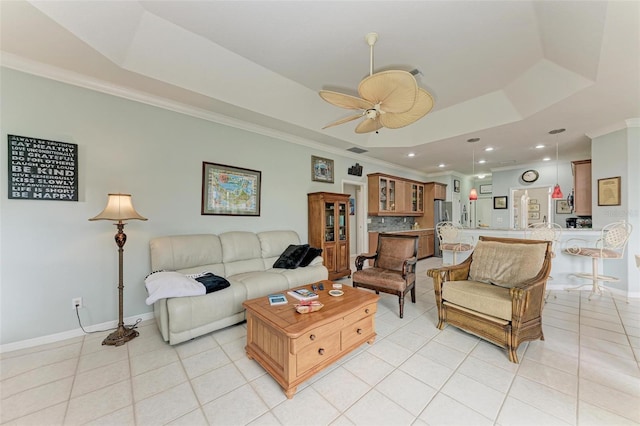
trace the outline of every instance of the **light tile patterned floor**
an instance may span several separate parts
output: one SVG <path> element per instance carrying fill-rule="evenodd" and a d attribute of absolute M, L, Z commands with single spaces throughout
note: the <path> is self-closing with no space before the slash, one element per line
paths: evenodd
<path fill-rule="evenodd" d="M 105 332 L 38 347 L 2 354 L 0 361 L 1 424 L 60 425 L 64 424 L 141 425 L 246 425 L 439 425 L 444 424 L 467 425 L 617 425 L 640 424 L 640 300 L 623 301 L 606 296 L 588 301 L 585 293 L 553 292 L 543 313 L 545 339 L 520 346 L 520 365 L 510 363 L 504 350 L 452 327 L 437 331 L 432 284 L 425 271 L 439 264 L 439 258 L 419 261 L 416 305 L 407 302 L 404 319 L 398 319 L 397 297 L 382 295 L 376 319 L 378 337 L 373 345 L 366 345 L 301 385 L 293 399 L 288 401 L 275 381 L 256 363 L 244 355 L 246 324 L 234 326 L 173 347 L 163 342 L 153 321 L 141 324 L 140 336 L 121 348 L 101 346 Z"/>

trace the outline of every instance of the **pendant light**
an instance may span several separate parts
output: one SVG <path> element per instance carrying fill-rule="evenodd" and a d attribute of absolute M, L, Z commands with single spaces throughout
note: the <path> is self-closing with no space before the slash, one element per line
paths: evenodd
<path fill-rule="evenodd" d="M 559 169 L 558 152 L 558 148 L 557 135 L 556 138 L 556 182 L 551 198 L 554 199 L 563 199 L 564 197 L 559 184 Z M 549 134 L 556 135 L 565 131 L 563 127 L 562 129 L 556 129 L 549 132 Z"/>
<path fill-rule="evenodd" d="M 475 175 L 475 150 L 473 146 L 472 149 L 472 187 L 469 194 L 469 200 L 471 201 L 475 201 L 478 199 L 478 195 L 476 189 L 474 185 Z M 481 139 L 477 138 L 472 138 L 467 140 L 467 142 L 472 143 L 478 142 Z"/>

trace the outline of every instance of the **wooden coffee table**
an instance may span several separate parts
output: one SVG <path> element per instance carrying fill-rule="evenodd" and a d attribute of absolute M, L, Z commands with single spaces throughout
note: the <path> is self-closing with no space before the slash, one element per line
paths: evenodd
<path fill-rule="evenodd" d="M 332 289 L 332 281 L 323 281 L 325 290 L 318 290 L 319 301 L 325 305 L 320 311 L 304 314 L 297 313 L 294 305 L 300 302 L 287 294 L 288 289 L 281 292 L 287 295 L 288 304 L 270 306 L 267 296 L 245 301 L 242 305 L 246 308 L 247 328 L 247 344 L 245 348 L 248 357 L 257 361 L 283 388 L 287 398 L 291 399 L 295 393 L 298 385 L 366 342 L 372 344 L 376 338 L 374 317 L 379 296 L 374 293 L 344 285 L 342 289 L 344 296 L 332 297 L 327 292 Z M 312 289 L 311 284 L 297 288 Z"/>

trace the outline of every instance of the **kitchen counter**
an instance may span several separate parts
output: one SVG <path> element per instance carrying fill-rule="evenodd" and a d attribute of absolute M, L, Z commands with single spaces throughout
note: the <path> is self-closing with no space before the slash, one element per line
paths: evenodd
<path fill-rule="evenodd" d="M 371 232 L 380 233 L 399 233 L 408 232 L 425 231 L 434 230 L 434 228 L 419 228 L 417 229 L 404 229 L 392 230 L 394 229 L 379 231 L 373 231 L 371 230 L 367 232 L 373 233 Z"/>

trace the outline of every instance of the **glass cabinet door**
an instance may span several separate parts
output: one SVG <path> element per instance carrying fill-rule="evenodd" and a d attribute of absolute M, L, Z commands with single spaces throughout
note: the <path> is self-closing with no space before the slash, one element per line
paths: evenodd
<path fill-rule="evenodd" d="M 379 181 L 380 194 L 379 197 L 379 209 L 380 211 L 384 211 L 388 210 L 387 205 L 387 198 L 388 180 L 385 178 L 380 178 Z"/>
<path fill-rule="evenodd" d="M 338 228 L 339 240 L 346 240 L 347 236 L 347 230 L 346 232 L 347 226 L 346 222 L 347 220 L 347 205 L 344 203 L 338 203 Z"/>
<path fill-rule="evenodd" d="M 396 201 L 395 197 L 396 193 L 396 182 L 393 180 L 389 180 L 388 183 L 388 204 L 389 210 L 394 211 L 396 207 Z"/>
<path fill-rule="evenodd" d="M 325 225 L 324 236 L 325 242 L 331 242 L 335 241 L 335 233 L 334 229 L 335 213 L 334 203 L 325 203 L 324 215 L 325 217 Z"/>

